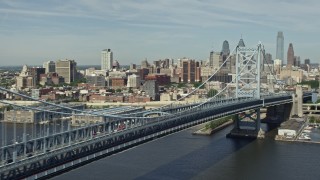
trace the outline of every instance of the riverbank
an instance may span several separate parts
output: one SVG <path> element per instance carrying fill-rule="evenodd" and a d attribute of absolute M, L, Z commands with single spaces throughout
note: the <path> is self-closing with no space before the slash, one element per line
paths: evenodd
<path fill-rule="evenodd" d="M 276 136 L 275 139 L 277 141 L 287 142 L 294 143 L 300 143 L 315 144 L 320 144 L 320 142 L 318 141 L 306 140 L 302 140 L 288 139 L 282 138 L 278 136 Z"/>
<path fill-rule="evenodd" d="M 233 120 L 231 119 L 226 122 L 214 128 L 210 128 L 206 127 L 206 126 L 192 133 L 194 135 L 203 135 L 207 136 L 212 135 L 212 134 L 217 132 L 231 125 L 232 123 L 233 125 Z M 207 123 L 208 124 L 211 122 Z"/>

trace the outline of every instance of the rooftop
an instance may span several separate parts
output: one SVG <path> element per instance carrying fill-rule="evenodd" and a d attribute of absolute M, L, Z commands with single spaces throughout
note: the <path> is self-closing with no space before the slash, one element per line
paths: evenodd
<path fill-rule="evenodd" d="M 302 118 L 292 118 L 287 121 L 283 122 L 279 128 L 277 129 L 285 129 L 296 130 L 296 131 L 300 130 L 304 123 L 304 119 Z"/>

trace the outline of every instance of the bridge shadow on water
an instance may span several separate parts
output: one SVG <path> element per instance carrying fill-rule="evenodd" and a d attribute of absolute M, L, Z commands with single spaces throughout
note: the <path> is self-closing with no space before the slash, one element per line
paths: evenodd
<path fill-rule="evenodd" d="M 249 139 L 234 139 L 226 138 L 226 134 L 234 127 L 230 126 L 210 136 L 206 136 L 192 135 L 192 132 L 196 131 L 198 127 L 187 129 L 135 147 L 124 152 L 116 154 L 112 156 L 106 157 L 60 175 L 53 179 L 68 179 L 75 178 L 79 180 L 86 179 L 105 179 L 106 176 L 109 179 L 189 179 L 201 177 L 203 173 L 221 165 L 225 160 L 229 159 L 239 152 L 240 152 L 256 143 L 261 149 L 259 140 Z M 264 130 L 270 129 L 266 125 L 262 125 Z M 203 179 L 216 177 L 211 175 Z"/>
<path fill-rule="evenodd" d="M 230 156 L 255 140 L 253 139 L 231 139 L 224 136 L 220 136 L 219 138 L 211 137 L 199 137 L 202 138 L 208 138 L 212 139 L 211 143 L 210 143 L 183 156 L 168 163 L 163 165 L 152 171 L 135 179 L 190 179 L 198 174 L 203 171 L 213 166 L 218 163 L 222 160 Z"/>
<path fill-rule="evenodd" d="M 232 129 L 229 127 L 208 137 L 207 136 L 187 137 L 196 140 L 200 138 L 205 138 L 210 139 L 210 143 L 206 144 L 206 145 L 180 157 L 151 171 L 143 175 L 135 179 L 191 179 L 197 177 L 201 173 L 218 164 L 223 160 L 229 157 L 238 151 L 239 151 L 251 143 L 255 141 L 260 141 L 255 139 L 238 139 L 226 138 L 225 135 L 227 133 Z M 268 139 L 273 139 L 275 134 L 276 128 L 279 126 L 275 124 L 263 124 L 262 126 L 263 130 L 267 132 L 265 137 Z"/>

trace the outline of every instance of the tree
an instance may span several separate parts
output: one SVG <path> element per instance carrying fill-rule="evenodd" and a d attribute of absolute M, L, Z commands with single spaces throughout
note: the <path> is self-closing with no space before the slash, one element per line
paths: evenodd
<path fill-rule="evenodd" d="M 309 119 L 309 123 L 315 123 L 315 117 L 313 116 L 312 115 Z"/>
<path fill-rule="evenodd" d="M 312 89 L 313 88 L 314 89 L 319 87 L 319 81 L 315 80 L 311 80 L 309 81 L 303 81 L 299 84 L 304 85 L 310 85 Z"/>
<path fill-rule="evenodd" d="M 177 87 L 180 88 L 185 87 L 187 85 L 184 83 L 179 83 Z"/>
<path fill-rule="evenodd" d="M 216 89 L 210 89 L 207 94 L 208 97 L 212 97 L 216 95 L 218 92 Z"/>
<path fill-rule="evenodd" d="M 196 82 L 193 84 L 195 88 L 199 87 L 202 83 L 203 82 Z M 203 84 L 200 88 L 200 89 L 204 89 L 204 85 Z"/>
<path fill-rule="evenodd" d="M 120 89 L 116 89 L 116 92 L 120 93 L 122 90 Z"/>
<path fill-rule="evenodd" d="M 107 89 L 106 91 L 111 93 L 115 93 L 115 90 L 113 89 Z"/>
<path fill-rule="evenodd" d="M 132 87 L 130 87 L 128 91 L 128 93 L 133 93 Z"/>
<path fill-rule="evenodd" d="M 73 82 L 72 82 L 68 85 L 73 86 L 78 86 L 79 83 L 86 83 L 87 81 L 87 79 L 83 78 L 79 79 L 77 79 Z"/>

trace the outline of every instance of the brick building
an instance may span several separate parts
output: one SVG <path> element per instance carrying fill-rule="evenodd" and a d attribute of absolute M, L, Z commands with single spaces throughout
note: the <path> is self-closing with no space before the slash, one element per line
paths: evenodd
<path fill-rule="evenodd" d="M 146 81 L 150 80 L 154 80 L 159 84 L 157 85 L 163 86 L 169 84 L 170 84 L 170 76 L 169 76 L 165 74 L 150 74 L 146 76 L 145 79 Z"/>

